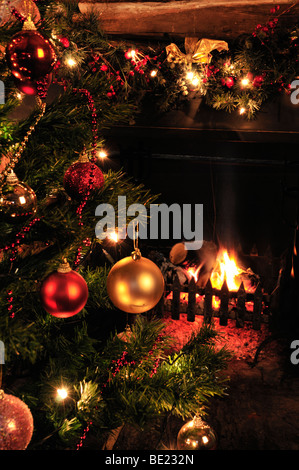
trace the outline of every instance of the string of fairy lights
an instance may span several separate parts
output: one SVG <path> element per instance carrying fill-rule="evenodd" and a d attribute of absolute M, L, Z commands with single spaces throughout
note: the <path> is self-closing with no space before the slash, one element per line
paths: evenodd
<path fill-rule="evenodd" d="M 144 76 L 146 81 L 159 77 L 161 69 L 160 57 L 156 55 L 152 57 L 134 48 L 130 48 L 123 54 L 133 67 L 127 73 L 126 77 L 118 71 L 111 70 L 111 64 L 102 61 L 98 66 L 103 73 L 107 73 L 107 77 L 113 76 L 114 81 L 107 93 L 108 98 L 113 99 L 117 92 L 114 83 L 123 88 L 126 81 L 136 74 Z M 186 63 L 185 57 L 181 63 L 183 74 L 178 81 L 182 95 L 186 96 L 191 92 L 203 94 L 210 76 L 214 76 L 217 72 L 209 62 L 204 60 L 194 68 L 191 63 Z M 248 71 L 245 75 L 239 75 L 234 63 L 229 60 L 224 65 L 226 72 L 226 77 L 221 79 L 222 86 L 229 89 L 237 85 L 241 91 L 260 87 L 264 79 L 263 75 L 254 75 Z M 91 164 L 103 160 L 109 158 L 109 152 L 104 148 L 98 148 L 97 137 L 97 115 L 93 98 L 87 89 L 73 89 L 74 93 L 79 93 L 86 98 L 91 114 L 91 128 L 93 136 Z M 41 221 L 40 217 L 35 217 L 16 234 L 14 242 L 0 249 L 0 253 L 10 253 L 10 262 L 13 263 L 17 258 L 18 248 L 25 236 L 35 225 Z M 4 179 L 9 169 L 14 168 L 24 149 L 27 141 L 34 128 L 31 126 L 16 154 L 8 160 L 6 168 L 0 177 Z M 91 193 L 94 174 L 91 170 L 86 192 L 78 207 L 77 212 L 79 225 L 83 226 L 82 213 Z M 80 61 L 72 51 L 63 55 L 63 64 L 71 70 L 80 67 Z M 85 238 L 77 249 L 74 265 L 77 269 L 82 259 L 82 248 L 91 248 L 92 242 L 89 238 Z M 70 392 L 68 386 L 61 384 L 55 391 L 56 399 L 62 402 L 70 398 Z M 7 293 L 7 310 L 11 319 L 15 318 L 14 299 L 13 290 L 9 289 Z M 126 351 L 124 351 L 112 373 L 113 377 L 128 365 L 133 365 L 132 360 L 129 364 L 126 359 Z M 92 423 L 88 421 L 76 449 L 81 448 Z M 69 46 L 68 38 L 58 38 L 54 30 L 51 38 L 60 42 L 66 50 Z M 119 243 L 118 231 L 108 232 L 108 238 L 111 243 Z M 26 18 L 13 7 L 10 12 L 22 23 Z M 150 378 L 156 373 L 161 360 L 157 358 L 149 374 Z M 246 104 L 238 106 L 238 113 L 242 116 L 247 114 L 248 110 Z M 20 90 L 16 90 L 16 96 L 21 101 L 25 95 Z M 288 93 L 290 89 L 290 84 L 283 84 L 282 88 Z M 42 118 L 45 111 L 45 103 L 43 105 L 38 119 Z M 11 7 L 7 1 L 7 8 Z M 149 355 L 154 352 L 150 350 Z M 273 22 L 273 27 L 277 22 Z M 63 84 L 63 79 L 59 82 Z M 254 101 L 251 106 L 255 106 Z"/>

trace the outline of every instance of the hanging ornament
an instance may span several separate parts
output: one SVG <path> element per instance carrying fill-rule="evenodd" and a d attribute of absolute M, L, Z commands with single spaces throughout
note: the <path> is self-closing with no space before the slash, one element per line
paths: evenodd
<path fill-rule="evenodd" d="M 25 183 L 20 181 L 12 169 L 7 177 L 4 185 L 0 191 L 0 219 L 10 222 L 19 222 L 35 214 L 37 210 L 37 199 L 34 191 Z"/>
<path fill-rule="evenodd" d="M 0 450 L 25 450 L 30 442 L 33 434 L 33 417 L 27 405 L 21 400 L 13 395 L 5 394 L 3 390 L 0 390 Z"/>
<path fill-rule="evenodd" d="M 41 19 L 40 13 L 38 8 L 36 4 L 31 0 L 2 0 L 0 3 L 0 27 L 5 25 L 8 22 L 14 22 L 18 20 L 13 16 L 12 11 L 15 10 L 19 13 L 18 14 L 26 18 L 30 15 L 35 24 Z"/>
<path fill-rule="evenodd" d="M 206 423 L 198 416 L 195 416 L 193 420 L 186 423 L 180 430 L 177 437 L 177 446 L 178 450 L 216 450 L 217 440 L 215 433 L 211 427 Z"/>
<path fill-rule="evenodd" d="M 82 200 L 86 196 L 93 192 L 101 190 L 104 185 L 104 177 L 102 172 L 96 164 L 91 162 L 90 161 L 86 153 L 84 152 L 75 163 L 72 164 L 67 170 L 64 176 L 63 185 L 65 190 L 70 197 L 77 200 Z"/>
<path fill-rule="evenodd" d="M 51 72 L 57 60 L 56 54 L 52 43 L 39 32 L 37 31 L 33 22 L 29 17 L 24 23 L 22 31 L 15 34 L 9 42 L 6 48 L 6 59 L 13 76 L 20 81 L 35 81 L 43 79 L 48 74 Z"/>
<path fill-rule="evenodd" d="M 88 287 L 83 277 L 71 268 L 68 262 L 64 260 L 57 270 L 46 277 L 42 283 L 40 291 L 41 301 L 44 308 L 48 313 L 55 317 L 62 318 L 72 317 L 81 311 L 84 307 L 88 298 Z"/>
<path fill-rule="evenodd" d="M 160 270 L 156 264 L 147 258 L 142 257 L 139 249 L 136 247 L 130 256 L 122 259 L 115 264 L 110 271 L 107 278 L 107 291 L 110 299 L 115 306 L 121 310 L 128 313 L 137 314 L 148 311 L 154 307 L 159 301 L 164 291 L 164 279 Z"/>

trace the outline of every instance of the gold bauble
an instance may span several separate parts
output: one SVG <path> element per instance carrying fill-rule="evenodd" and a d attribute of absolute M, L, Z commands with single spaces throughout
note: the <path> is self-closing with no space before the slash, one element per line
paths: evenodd
<path fill-rule="evenodd" d="M 124 258 L 116 263 L 109 272 L 107 279 L 107 291 L 111 301 L 116 307 L 125 312 L 135 314 L 143 313 L 150 310 L 159 302 L 164 291 L 164 278 L 158 266 L 149 259 L 136 255 L 134 252 L 131 256 Z"/>
<path fill-rule="evenodd" d="M 22 221 L 28 217 L 36 213 L 37 209 L 37 199 L 34 191 L 25 183 L 19 180 L 13 171 L 11 171 L 7 178 L 0 195 L 0 218 L 9 222 L 14 222 Z"/>
<path fill-rule="evenodd" d="M 178 450 L 215 450 L 217 445 L 217 439 L 215 433 L 212 428 L 199 417 L 196 416 L 193 420 L 186 423 L 180 430 L 177 437 L 177 446 Z"/>

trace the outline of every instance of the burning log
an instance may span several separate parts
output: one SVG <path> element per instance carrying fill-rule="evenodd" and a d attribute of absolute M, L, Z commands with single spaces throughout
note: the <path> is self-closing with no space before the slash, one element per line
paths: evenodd
<path fill-rule="evenodd" d="M 261 278 L 249 268 L 242 267 L 236 256 L 230 254 L 224 249 L 218 250 L 215 243 L 205 241 L 201 249 L 191 254 L 185 251 L 182 243 L 175 245 L 170 251 L 171 260 L 160 254 L 155 253 L 150 256 L 159 266 L 164 276 L 166 288 L 164 297 L 159 304 L 158 309 L 162 317 L 165 311 L 171 312 L 172 319 L 180 319 L 180 314 L 187 314 L 187 321 L 194 322 L 196 315 L 203 315 L 206 322 L 210 322 L 213 317 L 219 317 L 219 324 L 225 327 L 228 323 L 228 319 L 234 319 L 238 328 L 244 327 L 246 321 L 251 321 L 253 329 L 260 330 L 262 321 L 268 323 L 272 296 L 263 291 L 263 284 Z"/>
<path fill-rule="evenodd" d="M 262 289 L 260 279 L 251 269 L 239 266 L 236 258 L 228 254 L 226 250 L 216 251 L 217 247 L 212 242 L 204 242 L 202 249 L 195 254 L 198 265 L 190 266 L 186 258 L 181 267 L 181 274 L 185 269 L 185 276 L 179 276 L 176 271 L 172 282 L 168 287 L 168 293 L 165 300 L 165 308 L 172 312 L 172 319 L 179 319 L 181 313 L 187 313 L 187 321 L 194 321 L 197 314 L 203 315 L 206 322 L 210 322 L 214 316 L 218 316 L 220 325 L 226 326 L 229 318 L 234 318 L 236 322 L 236 327 L 240 328 L 244 327 L 245 321 L 251 320 L 254 329 L 260 329 L 261 325 L 263 309 L 265 304 L 266 298 Z M 182 248 L 179 243 L 172 251 L 172 262 L 182 258 Z"/>

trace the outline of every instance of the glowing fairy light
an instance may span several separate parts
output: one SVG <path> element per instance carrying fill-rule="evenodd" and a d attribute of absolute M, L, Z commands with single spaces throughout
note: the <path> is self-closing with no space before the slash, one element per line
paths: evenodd
<path fill-rule="evenodd" d="M 125 57 L 128 59 L 134 60 L 137 56 L 137 51 L 135 49 L 131 49 L 129 50 L 125 53 Z"/>
<path fill-rule="evenodd" d="M 77 62 L 71 57 L 70 57 L 66 59 L 66 64 L 70 67 L 72 68 L 76 66 L 77 64 Z"/>
<path fill-rule="evenodd" d="M 243 107 L 242 106 L 239 110 L 239 114 L 241 115 L 245 113 L 246 109 Z"/>
<path fill-rule="evenodd" d="M 118 237 L 118 233 L 115 231 L 111 231 L 108 235 L 109 240 L 116 242 L 114 243 L 118 242 L 119 238 Z"/>
<path fill-rule="evenodd" d="M 63 388 L 59 388 L 58 390 L 57 388 L 57 396 L 58 398 L 63 400 L 67 398 L 68 397 L 68 393 L 67 389 Z"/>
<path fill-rule="evenodd" d="M 100 151 L 99 149 L 98 156 L 99 158 L 104 159 L 108 157 L 108 156 L 107 152 L 103 149 L 101 149 Z"/>
<path fill-rule="evenodd" d="M 153 78 L 157 76 L 157 72 L 158 73 L 156 69 L 155 69 L 150 72 L 150 76 Z"/>
<path fill-rule="evenodd" d="M 249 84 L 250 83 L 248 78 L 244 78 L 241 80 L 241 84 L 243 87 L 247 87 Z"/>
<path fill-rule="evenodd" d="M 193 72 L 189 71 L 191 72 L 188 72 L 186 75 L 186 79 L 190 81 L 191 83 L 193 79 L 194 81 L 195 76 Z"/>
<path fill-rule="evenodd" d="M 191 82 L 191 83 L 193 86 L 197 86 L 199 83 L 199 78 L 198 77 L 194 77 Z"/>

